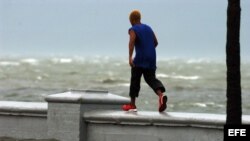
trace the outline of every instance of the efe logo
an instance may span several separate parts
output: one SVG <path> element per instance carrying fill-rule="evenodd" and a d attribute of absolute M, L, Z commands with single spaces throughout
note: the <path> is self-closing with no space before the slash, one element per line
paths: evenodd
<path fill-rule="evenodd" d="M 228 136 L 246 136 L 246 129 L 228 129 Z"/>

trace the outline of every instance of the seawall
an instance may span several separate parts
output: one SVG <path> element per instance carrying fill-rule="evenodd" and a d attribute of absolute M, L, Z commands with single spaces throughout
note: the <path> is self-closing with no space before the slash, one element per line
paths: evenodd
<path fill-rule="evenodd" d="M 140 141 L 161 141 L 165 140 L 172 141 L 192 141 L 196 140 L 203 141 L 223 141 L 223 127 L 225 123 L 226 116 L 217 114 L 195 113 L 187 113 L 165 112 L 161 113 L 157 112 L 144 111 L 132 112 L 125 112 L 120 109 L 122 104 L 129 102 L 129 99 L 106 92 L 102 91 L 70 91 L 63 93 L 50 95 L 45 98 L 46 102 L 26 102 L 4 101 L 0 101 L 0 137 L 9 137 L 21 139 L 54 139 L 62 141 L 125 141 L 129 140 Z M 243 115 L 243 124 L 250 124 L 250 115 Z"/>

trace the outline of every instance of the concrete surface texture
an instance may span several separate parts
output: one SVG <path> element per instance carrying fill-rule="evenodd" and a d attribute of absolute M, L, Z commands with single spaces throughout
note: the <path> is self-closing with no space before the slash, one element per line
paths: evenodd
<path fill-rule="evenodd" d="M 0 137 L 0 141 L 57 141 L 59 140 L 51 139 L 21 139 L 6 137 Z"/>
<path fill-rule="evenodd" d="M 57 139 L 61 141 L 85 141 L 88 133 L 85 122 L 82 115 L 89 111 L 102 110 L 116 110 L 120 109 L 121 105 L 129 102 L 130 99 L 112 94 L 105 91 L 77 91 L 73 90 L 68 92 L 53 95 L 49 95 L 46 99 L 48 103 L 48 133 L 49 138 L 53 138 Z"/>
<path fill-rule="evenodd" d="M 124 97 L 119 96 L 103 91 L 81 91 L 73 90 L 65 93 L 50 95 L 46 98 L 47 103 L 4 101 L 0 101 L 0 141 L 57 141 L 126 141 L 130 140 L 137 141 L 183 141 L 223 141 L 223 127 L 225 123 L 226 116 L 224 115 L 200 113 L 186 113 L 164 112 L 163 113 L 146 111 L 130 112 L 121 111 L 121 105 L 130 101 L 129 99 Z M 242 120 L 244 124 L 250 124 L 250 115 L 243 115 Z"/>

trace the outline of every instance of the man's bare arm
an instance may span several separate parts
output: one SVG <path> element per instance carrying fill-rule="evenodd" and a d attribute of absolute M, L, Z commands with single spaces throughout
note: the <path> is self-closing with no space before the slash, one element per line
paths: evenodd
<path fill-rule="evenodd" d="M 135 42 L 136 36 L 135 32 L 132 30 L 130 30 L 129 33 L 130 37 L 129 42 L 129 63 L 132 68 L 134 66 L 133 61 L 133 54 Z"/>
<path fill-rule="evenodd" d="M 155 49 L 157 47 L 158 43 L 158 41 L 155 34 L 154 35 L 154 43 Z"/>

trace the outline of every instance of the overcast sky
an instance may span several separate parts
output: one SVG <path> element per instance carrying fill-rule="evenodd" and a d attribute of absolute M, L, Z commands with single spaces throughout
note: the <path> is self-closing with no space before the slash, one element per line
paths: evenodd
<path fill-rule="evenodd" d="M 142 14 L 142 22 L 151 26 L 157 35 L 159 42 L 159 46 L 157 50 L 158 55 L 165 58 L 172 57 L 196 57 L 201 58 L 212 57 L 223 59 L 225 56 L 226 32 L 226 18 L 227 0 L 131 0 L 0 0 L 0 53 L 2 56 L 11 55 L 76 55 L 89 56 L 93 55 L 118 56 L 128 56 L 128 28 L 131 26 L 128 20 L 128 15 L 132 9 L 139 9 Z M 241 53 L 244 61 L 250 53 L 249 41 L 250 29 L 250 0 L 241 0 L 242 9 L 241 22 Z"/>

